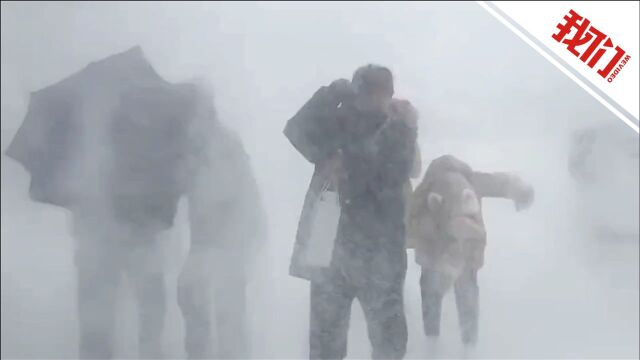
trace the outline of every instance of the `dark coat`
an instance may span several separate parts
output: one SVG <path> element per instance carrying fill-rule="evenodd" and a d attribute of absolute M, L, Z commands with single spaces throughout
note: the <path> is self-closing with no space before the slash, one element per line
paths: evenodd
<path fill-rule="evenodd" d="M 415 128 L 402 121 L 391 121 L 385 116 L 360 113 L 348 104 L 342 104 L 331 92 L 328 87 L 322 87 L 313 96 L 286 125 L 284 133 L 297 150 L 316 166 L 304 203 L 300 219 L 290 267 L 290 275 L 310 279 L 322 272 L 322 268 L 315 268 L 305 263 L 304 254 L 308 245 L 310 226 L 314 207 L 323 188 L 330 182 L 329 189 L 337 189 L 340 199 L 341 213 L 337 239 L 332 262 L 340 262 L 351 253 L 360 255 L 383 249 L 391 249 L 399 254 L 404 252 L 404 224 L 405 202 L 404 190 L 413 166 L 417 133 Z"/>

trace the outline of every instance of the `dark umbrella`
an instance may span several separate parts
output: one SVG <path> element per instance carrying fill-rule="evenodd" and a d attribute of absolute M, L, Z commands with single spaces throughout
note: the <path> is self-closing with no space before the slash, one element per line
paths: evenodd
<path fill-rule="evenodd" d="M 72 171 L 79 161 L 82 151 L 98 151 L 99 146 L 82 147 L 82 142 L 87 130 L 97 126 L 99 118 L 105 125 L 103 146 L 108 148 L 111 160 L 108 167 L 99 171 L 104 185 L 100 191 L 110 199 L 115 216 L 137 222 L 152 220 L 170 224 L 173 218 L 177 200 L 184 190 L 181 171 L 188 148 L 188 122 L 195 108 L 193 86 L 168 83 L 159 76 L 145 58 L 140 47 L 134 48 L 90 64 L 82 70 L 55 84 L 32 93 L 25 119 L 6 151 L 6 155 L 21 163 L 31 175 L 30 195 L 33 200 L 71 209 L 80 201 L 94 195 L 81 192 L 81 177 Z"/>

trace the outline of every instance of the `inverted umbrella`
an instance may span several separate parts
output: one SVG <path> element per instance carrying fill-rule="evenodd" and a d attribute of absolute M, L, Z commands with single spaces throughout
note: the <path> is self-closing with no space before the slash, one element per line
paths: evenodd
<path fill-rule="evenodd" d="M 92 63 L 80 71 L 50 86 L 32 93 L 25 119 L 6 151 L 6 155 L 22 164 L 31 175 L 30 196 L 33 200 L 71 209 L 94 198 L 108 199 L 114 215 L 138 222 L 159 221 L 167 225 L 171 224 L 179 197 L 184 191 L 184 164 L 189 150 L 188 127 L 196 107 L 194 87 L 186 84 L 171 84 L 160 77 L 144 57 L 141 48 L 137 47 Z M 106 154 L 108 160 L 101 162 L 89 173 L 83 173 L 83 159 L 101 159 L 100 154 Z M 87 179 L 99 179 L 101 186 L 87 186 Z M 99 136 L 91 138 L 96 132 Z"/>

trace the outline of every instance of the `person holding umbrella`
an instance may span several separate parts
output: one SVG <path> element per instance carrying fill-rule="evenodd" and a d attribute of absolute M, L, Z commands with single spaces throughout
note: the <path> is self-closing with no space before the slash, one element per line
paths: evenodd
<path fill-rule="evenodd" d="M 159 234 L 172 226 L 178 200 L 186 191 L 184 155 L 189 151 L 188 124 L 195 106 L 193 86 L 169 84 L 158 75 L 144 57 L 139 46 L 90 64 L 83 70 L 53 85 L 32 93 L 25 119 L 5 154 L 21 163 L 31 175 L 29 194 L 34 201 L 61 207 L 69 211 L 73 224 L 72 233 L 75 240 L 75 262 L 77 270 L 77 285 L 80 358 L 109 358 L 113 356 L 117 290 L 124 274 L 132 281 L 139 314 L 138 337 L 140 356 L 146 358 L 161 357 L 166 301 L 161 242 L 157 239 Z"/>

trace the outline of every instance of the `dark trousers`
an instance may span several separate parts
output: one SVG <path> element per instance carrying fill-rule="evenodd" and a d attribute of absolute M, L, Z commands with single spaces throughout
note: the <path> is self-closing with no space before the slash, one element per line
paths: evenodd
<path fill-rule="evenodd" d="M 250 354 L 246 326 L 246 281 L 244 267 L 245 258 L 239 252 L 204 248 L 206 249 L 192 249 L 190 254 L 186 261 L 178 282 L 178 304 L 181 310 L 185 323 L 185 349 L 190 359 L 215 358 L 227 359 L 240 358 L 247 358 Z M 212 316 L 216 320 L 212 328 Z"/>
<path fill-rule="evenodd" d="M 477 280 L 477 270 L 466 270 L 456 279 L 442 273 L 423 268 L 420 280 L 424 331 L 427 336 L 438 336 L 440 332 L 440 324 L 442 305 L 442 298 L 453 282 L 462 341 L 466 344 L 472 344 L 476 342 L 478 334 L 479 296 L 479 290 Z"/>
<path fill-rule="evenodd" d="M 310 359 L 343 359 L 347 352 L 347 341 L 352 301 L 357 298 L 363 309 L 367 324 L 368 334 L 371 343 L 373 359 L 400 359 L 406 354 L 407 328 L 403 305 L 403 289 L 406 270 L 406 253 L 403 261 L 402 255 L 379 264 L 374 261 L 366 266 L 337 269 L 333 266 L 324 277 L 311 282 L 310 307 Z"/>
<path fill-rule="evenodd" d="M 99 226 L 95 222 L 85 223 L 76 219 L 76 232 L 77 248 L 75 258 L 77 269 L 77 294 L 79 329 L 79 358 L 113 358 L 117 294 L 124 273 L 131 281 L 138 309 L 139 353 L 142 358 L 157 358 L 162 356 L 162 338 L 166 308 L 165 283 L 162 267 L 161 246 L 151 233 L 132 231 L 124 226 L 102 223 L 106 226 Z"/>

